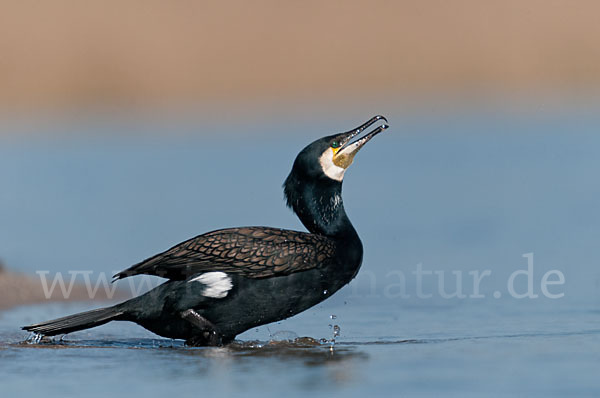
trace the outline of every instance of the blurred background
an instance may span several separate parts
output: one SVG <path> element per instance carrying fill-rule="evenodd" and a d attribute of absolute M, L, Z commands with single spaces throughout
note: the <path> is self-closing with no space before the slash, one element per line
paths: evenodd
<path fill-rule="evenodd" d="M 346 397 L 371 395 L 468 396 L 599 396 L 597 369 L 600 337 L 600 219 L 598 174 L 600 170 L 600 2 L 592 0 L 430 0 L 316 1 L 0 0 L 0 360 L 2 390 L 13 396 L 59 396 L 81 390 L 100 396 L 123 394 L 124 364 L 129 387 L 146 396 L 201 391 L 222 397 L 237 392 L 263 397 L 266 392 L 300 397 L 317 390 Z M 342 328 L 334 353 L 327 348 L 279 350 L 179 350 L 181 343 L 165 342 L 136 325 L 118 322 L 68 336 L 65 343 L 50 346 L 67 350 L 28 349 L 21 326 L 105 304 L 88 301 L 86 274 L 98 300 L 110 296 L 103 287 L 112 274 L 191 237 L 224 226 L 261 225 L 304 230 L 284 204 L 281 186 L 298 151 L 317 138 L 353 128 L 378 113 L 388 117 L 391 127 L 363 149 L 344 178 L 344 205 L 364 244 L 364 264 L 355 281 L 328 300 L 291 319 L 244 333 L 240 339 L 270 341 L 279 333 L 330 339 L 334 324 Z M 72 289 L 69 302 L 47 304 L 41 277 L 50 285 L 57 275 Z M 527 269 L 526 252 L 535 256 L 531 282 L 522 274 L 515 281 L 515 290 L 522 294 L 531 286 L 536 299 L 510 297 L 506 283 L 514 272 Z M 456 275 L 462 274 L 462 294 L 474 294 L 470 272 L 491 272 L 480 284 L 481 298 L 444 298 L 439 291 L 457 292 Z M 137 277 L 116 283 L 118 300 L 162 282 L 153 277 L 149 286 Z M 542 275 L 555 269 L 564 275 L 564 284 L 548 286 L 555 299 L 541 293 Z M 418 265 L 432 273 L 422 281 L 428 298 L 417 298 L 414 273 Z M 50 299 L 64 301 L 59 284 Z"/>
<path fill-rule="evenodd" d="M 595 241 L 598 230 L 597 188 L 600 79 L 600 3 L 591 0 L 419 1 L 230 1 L 91 1 L 59 0 L 51 2 L 0 0 L 0 256 L 6 269 L 34 275 L 35 271 L 65 272 L 72 270 L 116 271 L 187 238 L 212 229 L 243 224 L 303 228 L 283 204 L 280 187 L 298 150 L 318 137 L 354 127 L 375 114 L 385 114 L 393 127 L 368 146 L 349 174 L 345 188 L 346 206 L 368 248 L 365 262 L 383 289 L 387 272 L 423 262 L 434 268 L 468 269 L 522 265 L 521 254 L 537 250 L 547 269 L 573 267 L 567 279 L 574 295 L 595 296 L 600 279 L 595 267 Z M 22 287 L 3 298 L 4 304 L 26 302 Z M 4 284 L 16 289 L 16 280 Z"/>
<path fill-rule="evenodd" d="M 253 114 L 260 107 L 272 118 L 274 113 L 265 111 L 275 104 L 290 113 L 309 105 L 341 113 L 350 105 L 362 110 L 366 104 L 394 106 L 444 100 L 450 103 L 482 100 L 527 103 L 535 109 L 554 101 L 562 103 L 596 97 L 600 84 L 600 29 L 596 20 L 600 7 L 594 0 L 564 1 L 560 0 L 452 1 L 316 1 L 294 2 L 262 1 L 108 1 L 102 2 L 63 0 L 48 2 L 2 0 L 0 20 L 0 105 L 5 114 L 26 114 L 28 120 L 52 111 L 66 114 L 89 110 L 160 112 L 186 110 L 215 117 L 242 112 Z"/>

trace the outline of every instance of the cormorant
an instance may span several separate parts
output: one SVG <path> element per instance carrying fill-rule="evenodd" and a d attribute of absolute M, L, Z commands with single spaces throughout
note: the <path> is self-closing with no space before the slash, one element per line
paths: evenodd
<path fill-rule="evenodd" d="M 166 282 L 142 295 L 110 307 L 97 309 L 37 324 L 23 327 L 24 330 L 47 336 L 64 334 L 101 325 L 113 320 L 132 321 L 157 334 L 169 338 L 186 340 L 186 344 L 215 346 L 229 343 L 239 334 L 251 328 L 287 318 L 306 310 L 329 297 L 354 278 L 362 264 L 363 250 L 361 241 L 345 212 L 341 194 L 344 174 L 361 147 L 377 134 L 389 127 L 384 116 L 376 116 L 360 126 L 347 132 L 331 135 L 317 140 L 305 147 L 296 157 L 291 171 L 283 185 L 287 204 L 298 216 L 310 233 L 266 227 L 244 227 L 218 230 L 194 237 L 114 275 L 115 280 L 134 275 L 146 274 L 168 278 Z M 351 140 L 373 125 L 377 127 L 357 140 Z"/>

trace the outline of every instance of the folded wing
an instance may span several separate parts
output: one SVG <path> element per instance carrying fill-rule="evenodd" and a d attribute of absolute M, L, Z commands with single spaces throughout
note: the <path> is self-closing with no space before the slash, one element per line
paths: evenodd
<path fill-rule="evenodd" d="M 129 276 L 144 274 L 160 276 L 173 280 L 182 280 L 191 275 L 203 272 L 216 271 L 243 275 L 250 278 L 261 278 L 279 275 L 285 275 L 326 265 L 333 261 L 335 250 L 335 242 L 327 237 L 302 232 L 263 227 L 244 227 L 213 231 L 196 237 L 177 245 L 166 251 L 139 263 L 115 275 L 115 281 Z"/>

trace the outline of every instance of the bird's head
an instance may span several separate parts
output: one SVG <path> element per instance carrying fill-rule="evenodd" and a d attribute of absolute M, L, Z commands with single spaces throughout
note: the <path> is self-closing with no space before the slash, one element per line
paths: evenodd
<path fill-rule="evenodd" d="M 378 114 L 363 124 L 349 131 L 324 137 L 313 142 L 304 148 L 298 155 L 294 163 L 292 173 L 296 173 L 312 180 L 322 178 L 326 178 L 341 182 L 343 179 L 345 171 L 352 163 L 356 154 L 366 143 L 376 135 L 388 128 L 387 119 Z M 362 135 L 367 129 L 374 125 L 378 126 L 364 135 Z"/>
<path fill-rule="evenodd" d="M 310 232 L 328 235 L 335 235 L 344 230 L 353 231 L 345 214 L 341 197 L 341 187 L 345 171 L 351 165 L 356 154 L 371 138 L 388 128 L 387 120 L 382 116 L 375 116 L 360 126 L 349 131 L 328 136 L 317 140 L 305 147 L 297 156 L 291 171 L 284 184 L 284 194 L 288 205 L 299 217 L 301 221 Z M 363 135 L 373 125 L 377 126 Z"/>

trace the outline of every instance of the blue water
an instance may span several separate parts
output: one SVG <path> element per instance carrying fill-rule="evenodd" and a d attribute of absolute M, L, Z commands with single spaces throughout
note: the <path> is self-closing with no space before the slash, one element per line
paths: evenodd
<path fill-rule="evenodd" d="M 347 173 L 344 185 L 344 205 L 366 247 L 363 267 L 356 281 L 326 302 L 294 318 L 246 332 L 235 347 L 194 349 L 160 338 L 135 325 L 115 322 L 92 330 L 70 334 L 61 344 L 26 345 L 19 326 L 102 305 L 98 303 L 49 304 L 17 308 L 0 314 L 0 380 L 3 396 L 32 395 L 58 396 L 83 391 L 90 395 L 231 395 L 242 392 L 251 396 L 316 393 L 341 395 L 506 396 L 597 396 L 600 392 L 600 254 L 597 249 L 600 226 L 598 173 L 600 169 L 600 117 L 574 112 L 523 114 L 467 112 L 432 116 L 425 114 L 388 114 L 392 127 L 368 144 Z M 311 120 L 249 124 L 241 134 L 239 124 L 222 123 L 207 133 L 201 119 L 171 124 L 95 121 L 39 127 L 54 138 L 4 138 L 0 146 L 0 257 L 9 268 L 31 273 L 41 270 L 65 273 L 75 270 L 112 273 L 196 234 L 227 226 L 262 225 L 303 229 L 283 203 L 281 187 L 296 153 L 312 139 L 356 125 L 371 114 L 339 120 Z M 269 340 L 298 336 L 331 340 L 333 324 L 342 328 L 332 352 L 330 342 L 315 346 L 268 344 Z M 486 273 L 476 293 L 472 273 Z M 462 298 L 444 296 L 457 290 L 457 274 Z M 421 285 L 415 273 L 423 269 Z M 529 290 L 533 298 L 518 298 Z"/>

